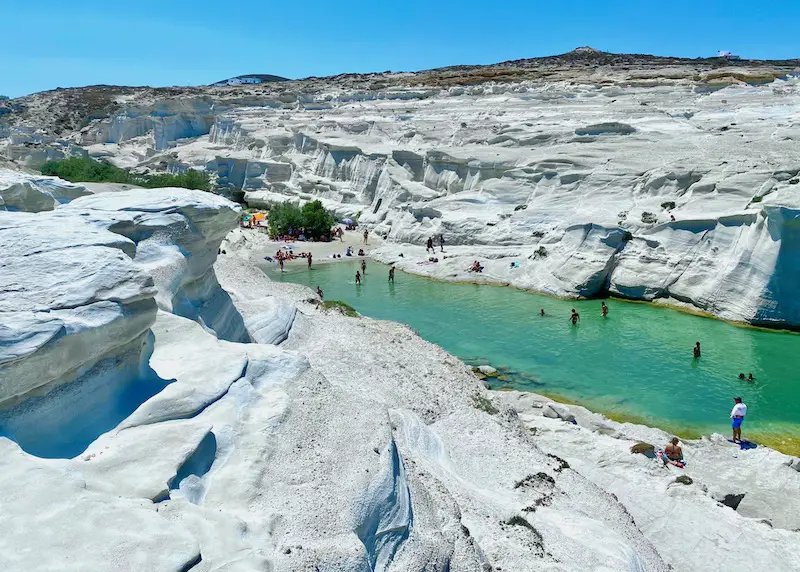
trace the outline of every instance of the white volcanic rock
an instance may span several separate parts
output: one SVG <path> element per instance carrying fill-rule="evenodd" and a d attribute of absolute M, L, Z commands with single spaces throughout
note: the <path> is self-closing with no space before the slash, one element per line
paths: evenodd
<path fill-rule="evenodd" d="M 265 295 L 270 289 L 270 281 L 260 270 L 245 272 L 239 270 L 242 266 L 249 267 L 249 263 L 241 258 L 226 256 L 219 256 L 215 264 L 215 270 L 221 278 L 220 282 L 222 287 L 231 297 L 234 307 L 244 318 L 244 326 L 253 341 L 260 344 L 279 344 L 286 340 L 297 316 L 297 306 L 290 301 L 274 296 Z M 229 276 L 235 276 L 235 279 L 225 279 Z"/>
<path fill-rule="evenodd" d="M 9 571 L 55 570 L 81 572 L 86 570 L 124 572 L 135 570 L 151 570 L 155 572 L 178 572 L 186 570 L 200 559 L 199 543 L 188 531 L 162 518 L 149 500 L 124 498 L 97 493 L 87 489 L 85 482 L 60 467 L 24 454 L 11 442 L 0 437 L 0 469 L 1 473 L 0 501 L 3 507 L 0 518 L 3 533 L 0 538 L 0 568 Z"/>
<path fill-rule="evenodd" d="M 340 217 L 360 215 L 360 222 L 409 253 L 408 244 L 422 246 L 429 236 L 443 234 L 454 255 L 466 254 L 456 265 L 416 266 L 425 256 L 405 261 L 404 269 L 447 279 L 471 278 L 463 272 L 475 258 L 482 258 L 488 269 L 478 280 L 505 283 L 565 296 L 614 295 L 690 304 L 725 318 L 769 325 L 800 324 L 800 308 L 783 284 L 797 282 L 798 270 L 786 259 L 796 239 L 791 227 L 797 211 L 793 196 L 800 181 L 799 127 L 796 117 L 800 80 L 792 76 L 761 85 L 747 85 L 736 77 L 761 77 L 751 68 L 688 71 L 692 64 L 683 67 L 558 69 L 545 80 L 447 87 L 438 85 L 402 86 L 403 77 L 390 74 L 391 89 L 348 88 L 341 82 L 313 81 L 306 92 L 299 85 L 238 100 L 221 92 L 214 107 L 204 98 L 153 100 L 150 93 L 125 100 L 125 113 L 97 120 L 79 134 L 92 151 L 122 165 L 148 168 L 156 164 L 210 169 L 221 187 L 260 208 L 274 202 L 320 200 Z M 392 246 L 380 258 L 389 259 L 400 251 Z M 769 71 L 765 78 L 782 77 Z"/>
<path fill-rule="evenodd" d="M 203 193 L 130 191 L 80 199 L 51 213 L 3 213 L 0 217 L 0 246 L 10 253 L 13 281 L 4 283 L 0 314 L 13 316 L 16 329 L 0 338 L 8 358 L 0 364 L 0 377 L 18 397 L 15 367 L 27 367 L 25 380 L 53 378 L 49 388 L 26 394 L 0 411 L 0 522 L 9 532 L 0 541 L 0 567 L 13 572 L 37 569 L 175 571 L 325 570 L 358 571 L 455 570 L 659 572 L 702 569 L 705 563 L 755 572 L 764 564 L 776 572 L 792 571 L 800 550 L 796 531 L 796 473 L 783 456 L 763 448 L 738 472 L 728 446 L 712 441 L 694 445 L 708 460 L 697 462 L 697 485 L 678 485 L 649 461 L 627 453 L 629 433 L 664 438 L 656 429 L 616 425 L 579 408 L 545 404 L 544 398 L 495 395 L 483 389 L 469 367 L 399 324 L 322 312 L 309 288 L 270 282 L 244 258 L 225 254 L 214 262 L 223 231 L 239 214 L 229 203 Z M 213 298 L 189 297 L 193 301 L 227 297 L 226 316 L 238 316 L 247 338 L 269 340 L 281 345 L 231 342 L 202 319 L 177 315 L 181 307 L 164 303 L 201 282 Z M 13 312 L 54 315 L 79 310 L 82 330 L 63 326 L 60 336 L 42 336 L 39 321 L 20 322 Z M 123 333 L 112 331 L 93 303 L 122 306 L 117 319 Z M 713 499 L 746 493 L 736 512 Z M 52 338 L 71 345 L 69 356 L 53 353 Z M 126 344 L 124 327 L 143 332 Z M 763 467 L 767 479 L 753 479 L 755 465 Z M 559 419 L 542 417 L 544 409 L 554 410 Z M 150 313 L 128 311 L 140 302 Z M 120 197 L 117 212 L 110 197 Z"/>
<path fill-rule="evenodd" d="M 32 212 L 49 211 L 78 197 L 92 194 L 82 185 L 74 184 L 55 177 L 28 174 L 21 171 L 4 168 L 0 168 L 0 210 Z"/>
<path fill-rule="evenodd" d="M 156 298 L 160 308 L 200 321 L 222 338 L 237 341 L 250 341 L 240 316 L 231 305 L 229 296 L 220 288 L 212 268 L 220 244 L 228 232 L 236 226 L 240 210 L 239 206 L 218 196 L 205 192 L 174 188 L 160 189 L 139 189 L 92 195 L 75 201 L 59 210 L 82 218 L 101 228 L 107 228 L 132 240 L 136 246 L 134 261 L 136 265 L 153 277 L 158 291 Z"/>
<path fill-rule="evenodd" d="M 499 392 L 493 398 L 514 407 L 525 425 L 535 431 L 537 444 L 544 450 L 565 459 L 572 468 L 605 490 L 614 493 L 625 506 L 641 529 L 675 570 L 721 572 L 735 566 L 760 570 L 785 569 L 800 558 L 800 480 L 790 466 L 791 458 L 764 447 L 743 451 L 720 436 L 681 443 L 688 465 L 683 470 L 630 452 L 630 446 L 641 440 L 662 449 L 672 436 L 660 430 L 626 423 L 617 423 L 579 407 L 552 403 L 549 399 L 528 393 Z M 552 406 L 574 415 L 578 424 L 548 418 L 547 411 Z M 716 501 L 726 496 L 741 494 L 745 496 L 735 511 Z M 687 485 L 676 482 L 678 476 L 689 476 L 692 483 Z"/>
<path fill-rule="evenodd" d="M 37 388 L 56 382 L 63 383 L 81 375 L 111 354 L 132 359 L 128 366 L 136 370 L 149 327 L 156 318 L 155 291 L 152 278 L 137 267 L 128 255 L 133 253 L 134 244 L 117 234 L 96 228 L 77 218 L 63 217 L 56 213 L 0 213 L 0 249 L 3 253 L 0 271 L 0 363 L 0 402 L 15 398 Z M 120 372 L 126 369 L 119 363 Z"/>

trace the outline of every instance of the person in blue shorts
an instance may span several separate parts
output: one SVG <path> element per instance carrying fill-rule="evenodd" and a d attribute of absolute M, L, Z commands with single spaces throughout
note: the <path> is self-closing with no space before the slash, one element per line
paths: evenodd
<path fill-rule="evenodd" d="M 733 442 L 741 442 L 741 426 L 746 415 L 747 407 L 742 401 L 742 397 L 734 397 L 735 404 L 730 415 L 732 424 Z"/>

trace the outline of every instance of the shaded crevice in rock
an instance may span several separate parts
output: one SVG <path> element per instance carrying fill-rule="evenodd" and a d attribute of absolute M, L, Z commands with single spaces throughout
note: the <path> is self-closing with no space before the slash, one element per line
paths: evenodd
<path fill-rule="evenodd" d="M 408 483 L 404 466 L 399 454 L 395 441 L 391 440 L 386 454 L 382 456 L 381 474 L 370 485 L 368 493 L 370 500 L 360 525 L 355 531 L 365 548 L 371 569 L 376 572 L 382 572 L 388 569 L 398 550 L 408 538 L 413 524 L 413 515 L 410 488 Z"/>

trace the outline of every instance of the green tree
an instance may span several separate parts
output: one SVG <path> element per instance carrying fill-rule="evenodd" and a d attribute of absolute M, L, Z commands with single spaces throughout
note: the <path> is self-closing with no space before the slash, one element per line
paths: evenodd
<path fill-rule="evenodd" d="M 331 228 L 335 225 L 335 220 L 324 208 L 321 201 L 317 200 L 306 204 L 301 208 L 289 203 L 281 203 L 272 206 L 269 213 L 269 232 L 272 237 L 288 234 L 290 229 L 295 230 L 301 230 L 309 239 L 318 240 L 324 236 L 329 236 Z"/>
<path fill-rule="evenodd" d="M 319 240 L 322 236 L 329 236 L 331 229 L 335 224 L 335 220 L 323 206 L 319 199 L 304 205 L 302 209 L 302 224 L 305 229 L 306 234 L 315 240 Z"/>
<path fill-rule="evenodd" d="M 302 213 L 298 206 L 288 203 L 281 203 L 273 205 L 270 209 L 268 220 L 269 233 L 273 237 L 288 234 L 290 229 L 292 230 L 302 228 Z"/>

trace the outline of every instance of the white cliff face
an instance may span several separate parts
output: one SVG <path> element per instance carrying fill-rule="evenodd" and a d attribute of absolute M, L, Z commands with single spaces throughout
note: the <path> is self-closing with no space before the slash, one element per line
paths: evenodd
<path fill-rule="evenodd" d="M 0 168 L 0 210 L 7 211 L 38 212 L 52 210 L 61 204 L 65 204 L 74 199 L 92 193 L 82 185 L 74 184 L 55 177 L 32 175 L 8 168 Z"/>
<path fill-rule="evenodd" d="M 240 210 L 238 206 L 220 197 L 207 193 L 177 189 L 160 189 L 156 192 L 145 189 L 96 194 L 73 201 L 60 211 L 82 219 L 98 227 L 111 230 L 135 242 L 134 264 L 153 277 L 157 289 L 156 300 L 161 308 L 201 322 L 222 338 L 234 341 L 250 341 L 240 316 L 232 305 L 229 297 L 219 286 L 212 268 L 220 244 L 230 229 L 236 226 Z"/>
<path fill-rule="evenodd" d="M 625 463 L 630 472 L 605 470 L 581 459 L 616 450 L 597 416 L 575 410 L 580 428 L 530 413 L 533 405 L 490 395 L 465 365 L 401 325 L 323 312 L 308 288 L 273 283 L 235 255 L 215 256 L 224 231 L 235 225 L 236 207 L 205 192 L 155 189 L 82 198 L 51 213 L 0 213 L 0 242 L 3 252 L 0 352 L 0 529 L 0 568 L 13 572 L 35 569 L 182 572 L 313 569 L 351 571 L 452 570 L 456 571 L 517 570 L 656 572 L 696 570 L 705 559 L 730 564 L 731 546 L 706 542 L 694 551 L 686 530 L 714 530 L 737 538 L 737 552 L 759 554 L 760 561 L 739 559 L 737 569 L 754 572 L 766 561 L 775 572 L 792 571 L 800 546 L 792 503 L 775 503 L 775 495 L 795 492 L 791 475 L 800 475 L 779 453 L 759 457 L 775 478 L 762 482 L 739 470 L 735 490 L 746 488 L 748 504 L 721 517 L 712 496 L 726 490 L 714 478 L 711 460 L 702 469 L 709 489 L 660 497 L 653 510 L 627 490 L 626 481 L 643 493 L 656 479 L 651 468 Z M 229 340 L 202 317 L 182 315 L 183 306 L 167 303 L 199 281 L 207 287 L 198 304 L 227 295 L 230 314 L 239 316 L 252 344 Z M 658 534 L 679 508 L 685 514 L 683 535 Z M 725 445 L 701 446 L 727 464 Z M 546 435 L 528 430 L 546 423 Z"/>
<path fill-rule="evenodd" d="M 216 175 L 220 189 L 259 208 L 275 202 L 319 199 L 340 216 L 360 216 L 361 222 L 400 247 L 388 247 L 380 256 L 386 261 L 440 233 L 459 259 L 425 269 L 415 265 L 421 258 L 401 261 L 405 269 L 458 280 L 476 257 L 483 260 L 490 272 L 479 278 L 569 296 L 617 295 L 693 306 L 724 318 L 768 325 L 800 325 L 800 309 L 785 287 L 800 277 L 791 259 L 800 175 L 799 126 L 800 80 L 777 73 L 737 69 L 691 70 L 684 68 L 556 70 L 545 79 L 441 88 L 442 77 L 393 75 L 371 80 L 372 89 L 332 80 L 312 80 L 275 87 L 245 88 L 243 92 L 211 91 L 205 96 L 159 98 L 150 93 L 120 96 L 120 114 L 93 122 L 75 136 L 92 153 L 123 166 L 156 169 L 206 168 Z M 521 264 L 513 273 L 505 270 L 514 260 Z"/>

